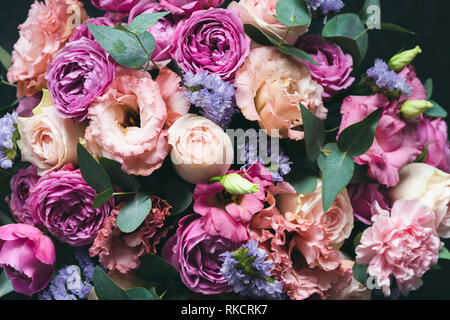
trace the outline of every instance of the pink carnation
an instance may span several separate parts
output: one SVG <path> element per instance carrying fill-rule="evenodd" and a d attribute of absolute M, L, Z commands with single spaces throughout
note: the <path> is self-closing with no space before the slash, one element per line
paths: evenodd
<path fill-rule="evenodd" d="M 389 296 L 392 277 L 394 277 L 399 289 L 403 291 L 417 290 L 422 284 L 421 278 L 438 260 L 438 254 L 441 247 L 441 243 L 434 230 L 434 216 L 432 211 L 415 200 L 407 201 L 399 200 L 394 203 L 391 213 L 380 209 L 377 215 L 372 216 L 373 225 L 364 231 L 359 245 L 356 249 L 356 261 L 360 264 L 369 264 L 368 270 L 369 274 L 376 277 L 378 285 L 382 287 L 384 293 Z"/>
<path fill-rule="evenodd" d="M 35 94 L 45 87 L 45 73 L 48 65 L 55 57 L 57 53 L 65 44 L 76 27 L 78 22 L 80 23 L 87 19 L 87 14 L 81 2 L 76 0 L 47 0 L 43 3 L 36 1 L 32 4 L 28 14 L 27 20 L 19 26 L 20 37 L 14 47 L 12 58 L 13 65 L 9 70 L 7 76 L 9 82 L 13 83 L 17 82 L 17 97 L 30 96 Z"/>
<path fill-rule="evenodd" d="M 384 109 L 375 133 L 375 138 L 373 144 L 365 154 L 355 158 L 355 162 L 360 165 L 368 164 L 369 168 L 368 172 L 368 176 L 389 187 L 395 186 L 399 181 L 399 171 L 402 167 L 416 159 L 421 153 L 420 142 L 419 142 L 413 126 L 408 123 L 401 120 L 398 113 L 399 111 L 386 97 L 380 94 L 367 97 L 365 96 L 350 96 L 345 99 L 341 107 L 342 121 L 340 126 L 339 133 L 349 126 L 362 120 L 378 108 Z"/>

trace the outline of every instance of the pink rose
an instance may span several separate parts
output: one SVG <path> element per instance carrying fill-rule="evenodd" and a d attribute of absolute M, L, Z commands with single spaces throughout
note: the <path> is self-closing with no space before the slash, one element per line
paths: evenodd
<path fill-rule="evenodd" d="M 36 1 L 32 4 L 28 14 L 27 20 L 19 26 L 20 38 L 14 46 L 14 50 L 12 56 L 12 66 L 9 70 L 7 76 L 9 82 L 13 83 L 17 82 L 17 97 L 31 96 L 39 92 L 45 85 L 45 73 L 48 65 L 55 57 L 57 53 L 65 44 L 76 27 L 85 20 L 87 19 L 87 14 L 83 7 L 82 2 L 75 0 L 46 0 L 44 3 Z"/>
<path fill-rule="evenodd" d="M 90 123 L 86 131 L 85 137 L 88 149 L 94 154 L 115 160 L 122 164 L 122 168 L 126 173 L 131 174 L 147 176 L 160 167 L 168 153 L 168 147 L 166 139 L 167 132 L 163 128 L 167 118 L 167 110 L 166 105 L 161 95 L 159 86 L 151 77 L 149 73 L 143 71 L 118 67 L 116 71 L 116 78 L 104 95 L 97 98 L 89 107 L 88 116 Z"/>
<path fill-rule="evenodd" d="M 418 139 L 413 126 L 408 123 L 401 120 L 398 114 L 399 110 L 391 105 L 389 100 L 385 96 L 380 94 L 367 97 L 365 96 L 350 96 L 344 99 L 341 109 L 342 121 L 340 126 L 339 133 L 349 126 L 362 120 L 378 108 L 384 109 L 375 132 L 374 142 L 370 148 L 364 155 L 354 158 L 355 162 L 360 165 L 368 164 L 369 168 L 368 172 L 368 176 L 389 187 L 394 186 L 398 183 L 399 179 L 398 172 L 403 166 L 413 161 L 421 154 L 420 143 Z"/>
<path fill-rule="evenodd" d="M 144 2 L 141 0 L 91 0 L 92 4 L 96 7 L 102 10 L 106 11 L 110 11 L 127 13 L 136 5 L 140 2 Z M 154 2 L 156 1 L 150 0 L 143 0 L 146 1 L 150 2 Z"/>
<path fill-rule="evenodd" d="M 244 24 L 251 24 L 269 35 L 278 41 L 282 40 L 288 30 L 290 31 L 283 41 L 286 43 L 292 45 L 297 41 L 298 37 L 307 32 L 310 25 L 289 28 L 288 26 L 278 21 L 274 16 L 276 13 L 276 5 L 279 0 L 241 0 L 238 2 L 233 1 L 229 4 L 228 9 L 234 9 L 239 11 L 240 17 Z"/>
<path fill-rule="evenodd" d="M 353 184 L 348 187 L 348 191 L 353 209 L 355 218 L 359 221 L 369 225 L 371 224 L 371 217 L 377 212 L 375 206 L 379 205 L 381 209 L 386 210 L 390 210 L 389 200 L 388 199 L 385 191 L 381 185 L 373 184 Z"/>
<path fill-rule="evenodd" d="M 186 114 L 175 122 L 168 130 L 168 142 L 171 147 L 171 157 L 175 170 L 181 178 L 190 183 L 195 184 L 208 181 L 211 177 L 224 175 L 228 170 L 233 162 L 234 154 L 230 137 L 216 124 L 210 120 L 193 114 Z"/>
<path fill-rule="evenodd" d="M 170 11 L 174 14 L 179 15 L 188 15 L 195 11 L 200 10 L 207 9 L 211 7 L 218 7 L 223 4 L 224 0 L 160 0 L 160 4 L 166 8 L 166 10 Z"/>
<path fill-rule="evenodd" d="M 399 289 L 403 291 L 417 290 L 422 284 L 421 278 L 438 260 L 438 254 L 441 247 L 441 243 L 434 230 L 434 216 L 431 210 L 414 200 L 410 201 L 395 201 L 390 216 L 388 211 L 379 210 L 378 214 L 372 217 L 373 225 L 364 231 L 360 243 L 356 249 L 356 260 L 358 264 L 369 264 L 368 272 L 371 276 L 375 276 L 378 284 L 386 295 L 390 295 L 390 287 L 393 276 Z"/>
<path fill-rule="evenodd" d="M 298 59 L 287 57 L 273 47 L 260 47 L 251 50 L 250 54 L 236 76 L 235 84 L 236 88 L 236 101 L 244 116 L 249 120 L 258 122 L 261 128 L 266 130 L 270 136 L 300 140 L 304 138 L 304 132 L 299 129 L 303 125 L 300 107 L 300 103 L 321 119 L 325 119 L 328 111 L 323 105 L 322 98 L 323 88 L 312 79 L 309 70 L 306 65 Z"/>
<path fill-rule="evenodd" d="M 11 281 L 15 291 L 30 296 L 42 290 L 47 286 L 51 279 L 54 271 L 54 266 L 56 259 L 55 252 L 55 248 L 51 240 L 38 229 L 36 227 L 24 224 L 8 224 L 0 227 L 0 265 L 4 270 Z"/>

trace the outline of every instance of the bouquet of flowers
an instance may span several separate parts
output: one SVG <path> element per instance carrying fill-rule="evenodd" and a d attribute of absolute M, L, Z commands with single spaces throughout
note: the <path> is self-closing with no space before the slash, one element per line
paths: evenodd
<path fill-rule="evenodd" d="M 0 217 L 0 296 L 13 291 L 37 299 L 73 300 L 82 299 L 189 299 L 242 297 L 264 299 L 368 299 L 372 297 L 398 297 L 421 287 L 423 274 L 438 267 L 439 259 L 450 259 L 442 239 L 450 238 L 450 144 L 448 140 L 445 109 L 432 99 L 432 80 L 420 81 L 411 62 L 422 52 L 420 46 L 378 59 L 368 71 L 358 68 L 366 56 L 371 29 L 412 33 L 396 24 L 380 22 L 380 1 L 366 0 L 360 13 L 343 13 L 343 0 L 92 0 L 92 4 L 107 13 L 90 19 L 81 0 L 37 0 L 30 6 L 27 19 L 18 27 L 20 36 L 11 55 L 0 48 L 0 60 L 7 74 L 0 82 L 17 88 L 17 101 L 0 109 L 0 155 L 2 199 Z"/>

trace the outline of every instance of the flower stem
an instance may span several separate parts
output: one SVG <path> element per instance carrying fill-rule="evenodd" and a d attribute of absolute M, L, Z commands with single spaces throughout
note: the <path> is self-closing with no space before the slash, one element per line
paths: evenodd
<path fill-rule="evenodd" d="M 286 38 L 290 31 L 291 27 L 288 27 L 287 31 L 286 32 L 283 36 L 283 37 L 278 45 L 278 47 L 282 46 L 283 45 Z"/>

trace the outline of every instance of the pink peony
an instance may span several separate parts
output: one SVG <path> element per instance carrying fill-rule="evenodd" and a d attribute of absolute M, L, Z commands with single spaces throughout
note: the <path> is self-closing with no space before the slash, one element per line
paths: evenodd
<path fill-rule="evenodd" d="M 98 232 L 93 244 L 89 251 L 90 256 L 99 256 L 100 263 L 106 268 L 110 270 L 116 270 L 124 274 L 128 273 L 137 268 L 140 264 L 140 257 L 146 253 L 156 254 L 156 245 L 159 244 L 160 240 L 166 236 L 170 228 L 164 228 L 164 222 L 166 217 L 170 215 L 171 206 L 166 201 L 152 195 L 152 208 L 150 213 L 139 228 L 131 233 L 126 234 L 121 232 L 116 223 L 117 216 L 125 204 L 123 203 L 113 209 L 108 217 L 104 220 L 102 228 Z"/>
<path fill-rule="evenodd" d="M 152 2 L 156 2 L 152 0 L 91 0 L 92 4 L 96 7 L 102 10 L 107 11 L 120 12 L 125 13 L 129 13 L 130 10 L 140 2 L 145 2 L 143 1 Z"/>
<path fill-rule="evenodd" d="M 263 165 L 255 163 L 246 171 L 235 171 L 241 174 L 251 182 L 259 185 L 259 191 L 251 194 L 236 195 L 232 195 L 226 192 L 223 185 L 219 182 L 198 184 L 195 189 L 193 194 L 194 204 L 194 211 L 202 216 L 201 223 L 203 229 L 211 235 L 219 235 L 235 242 L 241 242 L 249 239 L 247 227 L 253 215 L 259 212 L 264 207 L 265 191 L 267 187 L 271 185 L 271 177 L 270 172 L 265 169 Z"/>
<path fill-rule="evenodd" d="M 360 165 L 368 164 L 369 168 L 368 172 L 368 176 L 389 187 L 395 186 L 399 180 L 398 172 L 405 165 L 413 161 L 421 154 L 420 143 L 412 125 L 401 120 L 398 114 L 399 110 L 391 105 L 388 99 L 380 93 L 369 97 L 363 96 L 350 96 L 345 99 L 341 107 L 342 121 L 340 126 L 339 133 L 349 126 L 362 120 L 378 108 L 384 108 L 383 112 L 377 128 L 376 129 L 374 142 L 370 148 L 364 155 L 354 158 L 355 162 Z"/>
<path fill-rule="evenodd" d="M 11 281 L 15 291 L 29 296 L 43 290 L 49 283 L 53 275 L 56 258 L 55 253 L 55 248 L 51 240 L 38 229 L 36 227 L 24 224 L 8 224 L 0 227 L 0 265 L 4 270 Z"/>
<path fill-rule="evenodd" d="M 369 264 L 368 271 L 370 275 L 375 276 L 385 295 L 390 295 L 390 288 L 392 277 L 394 277 L 399 289 L 403 291 L 417 290 L 422 284 L 421 278 L 430 267 L 437 263 L 441 243 L 434 230 L 434 216 L 432 211 L 415 200 L 409 201 L 398 200 L 394 203 L 391 213 L 380 209 L 377 215 L 372 216 L 372 226 L 364 231 L 360 243 L 356 249 L 356 261 L 360 264 Z"/>
<path fill-rule="evenodd" d="M 353 184 L 348 187 L 348 191 L 354 211 L 354 215 L 357 220 L 366 224 L 371 225 L 371 218 L 376 212 L 376 206 L 378 206 L 384 210 L 390 210 L 390 205 L 385 190 L 381 185 L 373 184 Z"/>
<path fill-rule="evenodd" d="M 129 174 L 148 176 L 155 170 L 161 167 L 163 161 L 168 153 L 168 145 L 166 139 L 167 132 L 163 129 L 167 116 L 167 108 L 161 95 L 159 86 L 148 73 L 143 71 L 118 67 L 116 71 L 116 78 L 104 95 L 96 99 L 91 105 L 88 111 L 88 116 L 90 123 L 86 131 L 85 137 L 89 150 L 96 155 L 112 159 L 121 163 L 124 171 Z"/>
<path fill-rule="evenodd" d="M 87 19 L 87 14 L 83 7 L 82 2 L 75 0 L 47 0 L 43 3 L 36 1 L 32 4 L 28 14 L 27 20 L 19 26 L 20 38 L 14 46 L 14 50 L 12 56 L 12 66 L 9 70 L 7 76 L 9 82 L 13 83 L 17 82 L 18 89 L 17 94 L 18 97 L 31 96 L 37 93 L 45 87 L 45 73 L 48 65 L 55 57 L 57 53 L 65 44 L 76 27 L 85 20 Z"/>
<path fill-rule="evenodd" d="M 327 115 L 327 110 L 324 106 L 322 100 L 323 88 L 312 79 L 308 67 L 298 59 L 292 58 L 282 54 L 274 47 L 259 47 L 252 50 L 241 69 L 237 72 L 235 81 L 236 93 L 236 103 L 246 119 L 257 122 L 270 136 L 300 140 L 304 139 L 304 132 L 299 128 L 303 125 L 300 107 L 301 103 L 320 119 L 325 119 Z"/>
<path fill-rule="evenodd" d="M 181 15 L 188 15 L 195 11 L 200 10 L 207 9 L 211 7 L 218 7 L 223 4 L 224 0 L 160 0 L 161 5 L 168 11 L 170 11 L 174 14 Z"/>

